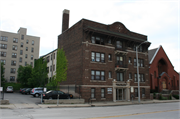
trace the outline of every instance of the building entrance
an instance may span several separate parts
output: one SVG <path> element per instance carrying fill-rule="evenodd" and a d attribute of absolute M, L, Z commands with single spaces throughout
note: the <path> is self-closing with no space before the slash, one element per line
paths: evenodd
<path fill-rule="evenodd" d="M 125 100 L 125 89 L 116 89 L 116 100 Z"/>

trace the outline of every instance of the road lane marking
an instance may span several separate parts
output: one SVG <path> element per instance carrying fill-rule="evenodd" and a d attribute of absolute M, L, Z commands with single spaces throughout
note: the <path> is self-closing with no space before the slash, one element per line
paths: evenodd
<path fill-rule="evenodd" d="M 140 113 L 131 114 L 123 115 L 109 116 L 101 117 L 87 118 L 88 119 L 98 119 L 109 118 L 122 117 L 129 116 L 140 115 L 149 114 L 158 113 L 167 112 L 176 111 L 180 111 L 180 109 L 175 109 L 177 110 L 173 110 L 159 111 L 152 112 Z"/>

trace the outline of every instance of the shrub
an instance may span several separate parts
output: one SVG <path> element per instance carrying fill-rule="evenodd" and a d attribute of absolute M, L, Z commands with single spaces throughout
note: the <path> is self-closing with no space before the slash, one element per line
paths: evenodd
<path fill-rule="evenodd" d="M 6 82 L 3 88 L 5 88 L 2 90 L 5 90 L 8 86 L 12 86 L 14 91 L 16 90 L 20 90 L 18 89 L 23 88 L 22 84 L 18 83 L 14 83 Z"/>

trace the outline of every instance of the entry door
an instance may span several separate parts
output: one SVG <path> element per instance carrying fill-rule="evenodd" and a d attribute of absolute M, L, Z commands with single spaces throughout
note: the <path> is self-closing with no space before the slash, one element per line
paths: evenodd
<path fill-rule="evenodd" d="M 123 92 L 124 94 L 123 89 L 116 89 L 116 100 L 123 100 L 124 99 L 123 94 Z"/>
<path fill-rule="evenodd" d="M 164 81 L 163 80 L 162 85 L 163 89 L 166 89 L 166 82 Z"/>

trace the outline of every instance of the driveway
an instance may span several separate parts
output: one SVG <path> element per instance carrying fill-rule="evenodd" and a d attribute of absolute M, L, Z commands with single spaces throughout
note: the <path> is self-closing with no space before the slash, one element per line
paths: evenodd
<path fill-rule="evenodd" d="M 40 97 L 34 97 L 31 95 L 27 95 L 15 92 L 13 93 L 4 93 L 4 99 L 9 99 L 9 103 L 12 104 L 40 104 L 41 102 Z"/>

